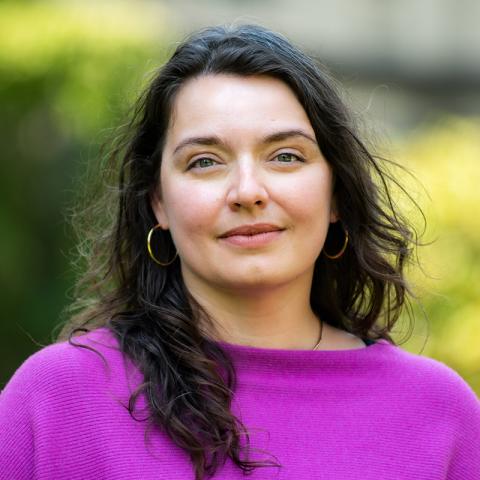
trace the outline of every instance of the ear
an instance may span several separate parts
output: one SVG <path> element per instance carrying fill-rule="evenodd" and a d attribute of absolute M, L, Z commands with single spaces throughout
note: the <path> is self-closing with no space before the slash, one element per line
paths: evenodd
<path fill-rule="evenodd" d="M 333 223 L 337 222 L 339 220 L 339 216 L 338 211 L 336 198 L 334 195 L 332 198 L 330 209 L 330 222 Z"/>
<path fill-rule="evenodd" d="M 163 230 L 167 230 L 169 227 L 168 219 L 165 210 L 164 205 L 156 188 L 150 194 L 150 201 L 151 207 L 156 218 L 158 222 Z"/>

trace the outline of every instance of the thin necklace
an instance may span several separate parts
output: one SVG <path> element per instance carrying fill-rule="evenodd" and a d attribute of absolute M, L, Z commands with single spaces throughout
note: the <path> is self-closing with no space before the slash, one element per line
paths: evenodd
<path fill-rule="evenodd" d="M 316 350 L 318 347 L 322 339 L 323 326 L 323 322 L 324 321 L 320 320 L 320 334 L 319 339 L 315 346 L 314 346 L 313 350 Z"/>

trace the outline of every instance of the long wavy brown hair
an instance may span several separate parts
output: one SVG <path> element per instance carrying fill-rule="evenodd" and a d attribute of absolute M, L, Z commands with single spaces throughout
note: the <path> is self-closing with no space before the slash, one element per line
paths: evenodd
<path fill-rule="evenodd" d="M 320 254 L 316 261 L 310 299 L 313 312 L 333 326 L 370 340 L 385 339 L 394 344 L 390 333 L 412 294 L 405 278 L 404 269 L 419 242 L 415 229 L 401 214 L 391 196 L 391 184 L 401 188 L 389 169 L 394 163 L 374 154 L 360 138 L 354 116 L 342 100 L 340 90 L 323 65 L 279 34 L 257 25 L 209 27 L 192 34 L 178 46 L 171 57 L 156 73 L 134 107 L 129 121 L 121 130 L 91 177 L 87 176 L 86 206 L 82 201 L 71 217 L 78 239 L 78 253 L 73 262 L 78 271 L 73 303 L 63 312 L 67 319 L 57 339 L 73 341 L 74 335 L 102 326 L 109 328 L 117 338 L 123 354 L 133 360 L 143 374 L 144 382 L 130 399 L 129 408 L 133 416 L 138 395 L 145 394 L 149 405 L 150 420 L 166 431 L 170 438 L 190 455 L 198 480 L 213 475 L 228 457 L 246 473 L 273 462 L 250 462 L 241 438 L 248 438 L 248 431 L 230 410 L 235 387 L 235 369 L 229 357 L 201 326 L 209 322 L 208 315 L 189 293 L 183 281 L 178 258 L 165 268 L 153 262 L 146 249 L 146 236 L 156 222 L 149 196 L 158 185 L 163 146 L 174 100 L 179 89 L 187 79 L 207 74 L 266 75 L 279 79 L 290 87 L 308 115 L 321 151 L 333 170 L 335 178 L 334 193 L 341 222 L 331 224 L 326 240 L 325 251 L 334 252 L 342 245 L 345 229 L 350 240 L 343 256 L 335 261 Z M 167 259 L 175 249 L 168 230 L 156 234 L 154 247 L 157 256 Z"/>

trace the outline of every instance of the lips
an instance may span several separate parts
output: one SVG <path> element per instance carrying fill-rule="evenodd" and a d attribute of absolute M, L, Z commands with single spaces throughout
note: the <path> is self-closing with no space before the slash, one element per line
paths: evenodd
<path fill-rule="evenodd" d="M 245 225 L 229 230 L 221 235 L 219 238 L 224 238 L 237 235 L 244 235 L 246 236 L 275 231 L 280 231 L 284 229 L 276 225 L 264 223 L 257 223 L 259 224 Z"/>

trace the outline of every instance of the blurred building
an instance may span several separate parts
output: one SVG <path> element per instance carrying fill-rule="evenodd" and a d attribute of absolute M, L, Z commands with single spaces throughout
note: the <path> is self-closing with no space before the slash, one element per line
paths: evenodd
<path fill-rule="evenodd" d="M 337 0 L 333 2 L 325 0 L 265 0 L 261 1 L 219 0 L 177 0 L 168 2 L 178 32 L 183 35 L 194 29 L 217 23 L 258 23 L 280 31 L 326 64 L 351 91 L 353 101 L 360 112 L 368 115 L 390 134 L 394 135 L 414 129 L 417 125 L 429 122 L 445 112 L 467 116 L 480 115 L 480 2 L 475 0 Z"/>

